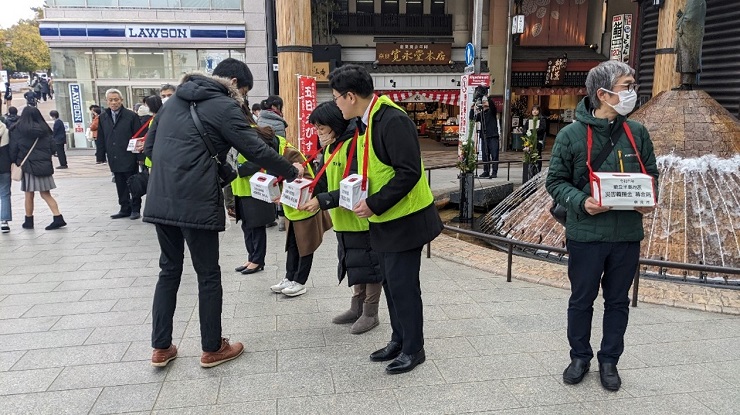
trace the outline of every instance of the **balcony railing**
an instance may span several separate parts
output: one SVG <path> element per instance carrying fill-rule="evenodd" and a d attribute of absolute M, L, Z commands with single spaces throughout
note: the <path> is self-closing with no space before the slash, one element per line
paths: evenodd
<path fill-rule="evenodd" d="M 338 24 L 333 30 L 334 34 L 388 35 L 425 35 L 452 36 L 452 15 L 383 14 L 355 13 L 334 13 L 333 20 Z"/>

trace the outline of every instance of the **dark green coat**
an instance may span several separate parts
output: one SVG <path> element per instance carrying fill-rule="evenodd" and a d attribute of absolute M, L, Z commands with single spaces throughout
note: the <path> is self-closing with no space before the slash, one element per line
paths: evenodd
<path fill-rule="evenodd" d="M 590 184 L 586 184 L 583 189 L 577 189 L 574 185 L 583 174 L 587 174 L 587 124 L 593 128 L 592 161 L 596 158 L 604 145 L 608 143 L 611 129 L 619 123 L 625 121 L 625 117 L 618 116 L 614 123 L 610 124 L 607 119 L 598 119 L 593 116 L 586 97 L 578 104 L 576 112 L 577 121 L 563 128 L 557 136 L 552 152 L 546 187 L 553 199 L 568 209 L 566 231 L 566 239 L 581 242 L 630 242 L 639 241 L 644 238 L 642 215 L 635 211 L 620 211 L 614 210 L 591 216 L 584 209 L 585 201 L 591 194 Z M 615 148 L 609 155 L 598 170 L 604 172 L 619 172 L 617 150 L 621 150 L 625 172 L 641 172 L 640 165 L 626 133 L 623 132 Z M 658 171 L 652 142 L 646 127 L 635 121 L 627 120 L 641 158 L 645 166 L 647 173 L 655 177 L 657 190 Z"/>

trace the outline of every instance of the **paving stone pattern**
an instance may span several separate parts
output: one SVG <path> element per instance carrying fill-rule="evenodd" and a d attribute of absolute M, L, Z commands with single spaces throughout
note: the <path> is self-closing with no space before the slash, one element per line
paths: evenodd
<path fill-rule="evenodd" d="M 446 237 L 433 242 L 433 258 L 422 260 L 422 286 L 424 302 L 427 361 L 409 374 L 391 376 L 384 374 L 384 364 L 369 362 L 368 353 L 384 345 L 391 335 L 386 306 L 381 302 L 381 326 L 363 335 L 350 335 L 348 326 L 332 325 L 331 317 L 349 306 L 350 289 L 336 281 L 336 241 L 331 231 L 316 254 L 307 294 L 293 299 L 271 293 L 268 287 L 284 274 L 284 234 L 270 227 L 266 271 L 245 277 L 232 271 L 245 260 L 242 232 L 233 222 L 220 239 L 224 294 L 223 335 L 245 343 L 246 351 L 241 358 L 210 370 L 198 367 L 200 348 L 196 278 L 188 257 L 179 294 L 173 334 L 181 356 L 163 370 L 149 366 L 151 301 L 157 279 L 159 251 L 153 226 L 139 221 L 108 219 L 117 210 L 115 189 L 105 166 L 94 166 L 91 152 L 70 151 L 70 169 L 55 175 L 59 187 L 53 192 L 69 225 L 60 231 L 42 230 L 52 217 L 41 200 L 36 200 L 36 230 L 21 230 L 23 195 L 14 182 L 12 233 L 0 235 L 0 414 L 103 414 L 107 413 L 206 414 L 239 413 L 262 414 L 408 414 L 465 413 L 512 414 L 737 414 L 740 403 L 740 318 L 736 316 L 642 304 L 632 311 L 621 368 L 624 388 L 615 394 L 602 390 L 595 370 L 578 386 L 563 385 L 561 374 L 568 361 L 565 321 L 568 291 L 521 280 L 505 282 L 503 264 L 485 262 L 486 267 L 473 267 L 479 256 L 494 255 L 479 247 L 468 248 L 468 264 L 459 259 L 461 248 Z M 602 306 L 597 303 L 594 324 L 594 348 L 598 347 Z M 516 259 L 517 272 L 536 273 L 536 265 Z"/>

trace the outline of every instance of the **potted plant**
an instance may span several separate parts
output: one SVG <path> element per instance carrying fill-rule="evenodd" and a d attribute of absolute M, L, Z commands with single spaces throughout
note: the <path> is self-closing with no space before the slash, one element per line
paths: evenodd
<path fill-rule="evenodd" d="M 537 164 L 540 156 L 537 149 L 537 133 L 536 129 L 530 129 L 527 134 L 522 137 L 523 141 L 523 168 L 522 183 L 526 182 L 538 173 Z"/>
<path fill-rule="evenodd" d="M 477 155 L 475 143 L 473 136 L 474 129 L 469 128 L 467 140 L 460 144 L 458 160 L 456 166 L 461 170 L 458 176 L 460 180 L 460 206 L 459 222 L 467 222 L 473 219 L 474 191 L 474 178 L 477 165 Z"/>

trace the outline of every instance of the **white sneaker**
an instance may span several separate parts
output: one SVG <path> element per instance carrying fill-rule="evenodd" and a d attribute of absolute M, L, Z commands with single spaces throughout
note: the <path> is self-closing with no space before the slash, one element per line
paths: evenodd
<path fill-rule="evenodd" d="M 306 293 L 306 289 L 305 285 L 298 283 L 292 280 L 287 287 L 282 290 L 282 294 L 292 297 L 301 295 Z"/>
<path fill-rule="evenodd" d="M 291 282 L 287 278 L 283 278 L 281 282 L 270 287 L 271 290 L 276 293 L 281 293 L 283 289 L 289 286 Z"/>
<path fill-rule="evenodd" d="M 8 221 L 4 221 L 0 222 L 0 228 L 3 234 L 4 233 L 8 233 L 10 232 L 10 228 L 7 222 Z"/>

